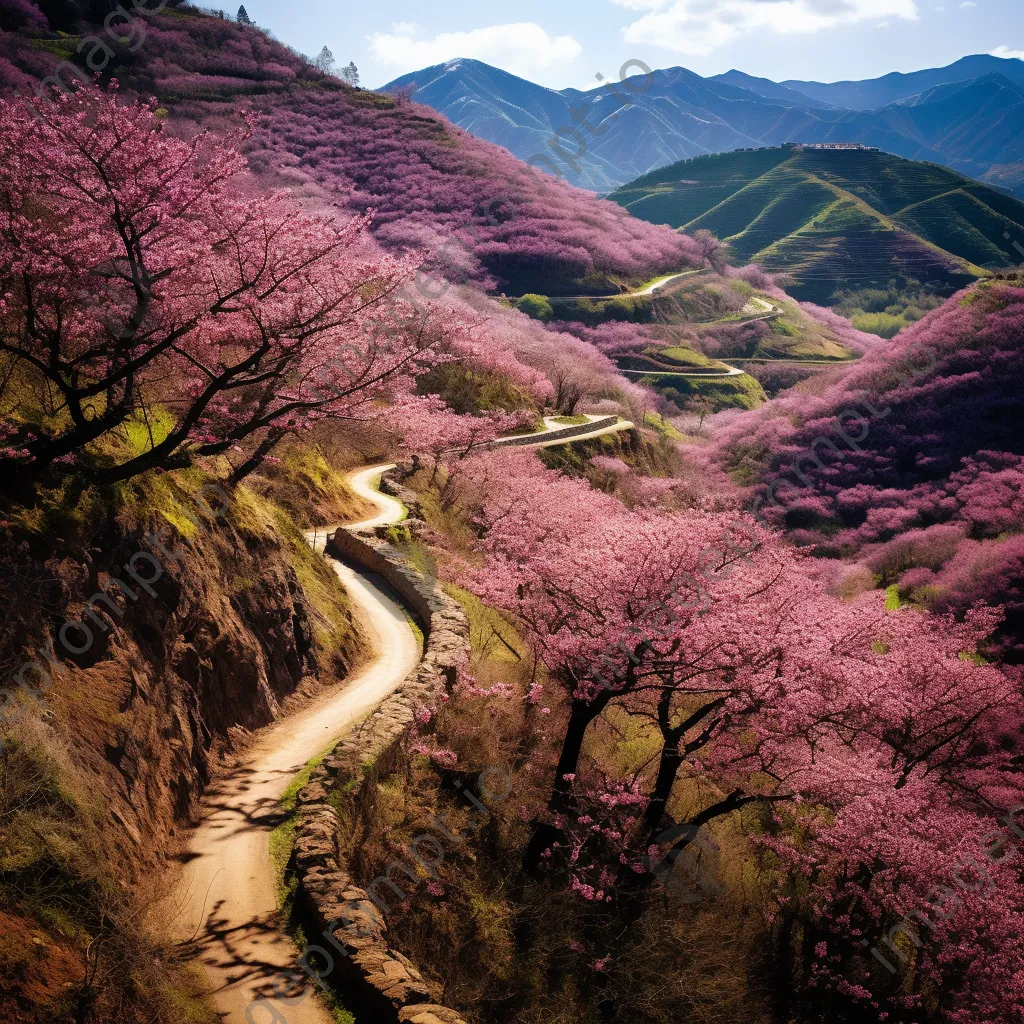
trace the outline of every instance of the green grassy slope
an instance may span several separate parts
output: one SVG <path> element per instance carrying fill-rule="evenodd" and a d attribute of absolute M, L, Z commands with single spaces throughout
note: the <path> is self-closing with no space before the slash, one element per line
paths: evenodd
<path fill-rule="evenodd" d="M 749 152 L 734 152 L 725 155 L 731 158 L 727 165 L 717 163 L 717 156 L 684 161 L 650 172 L 617 190 L 610 197 L 641 218 L 677 227 L 699 216 L 730 196 L 741 188 L 774 168 L 788 157 L 788 151 L 781 149 L 765 149 Z M 708 162 L 715 162 L 713 173 L 707 174 Z"/>
<path fill-rule="evenodd" d="M 940 284 L 961 284 L 983 273 L 981 267 L 1014 265 L 1021 260 L 1012 243 L 1024 239 L 1024 203 L 946 168 L 876 152 L 804 150 L 782 147 L 699 157 L 653 171 L 616 191 L 610 197 L 637 216 L 691 231 L 704 228 L 729 241 L 736 261 L 753 261 L 791 278 L 790 291 L 800 298 L 826 301 L 839 289 L 879 286 L 896 278 Z"/>
<path fill-rule="evenodd" d="M 715 351 L 724 362 L 734 358 L 808 359 L 832 360 L 849 358 L 851 354 L 833 331 L 804 312 L 796 301 L 761 294 L 744 280 L 706 275 L 686 279 L 666 289 L 655 298 L 651 328 L 663 345 L 654 357 L 655 346 L 646 351 L 647 362 L 620 363 L 624 368 L 636 370 L 652 367 L 651 357 L 663 364 L 679 361 L 681 352 L 688 352 L 693 366 L 699 369 L 708 365 L 707 357 L 694 349 Z"/>

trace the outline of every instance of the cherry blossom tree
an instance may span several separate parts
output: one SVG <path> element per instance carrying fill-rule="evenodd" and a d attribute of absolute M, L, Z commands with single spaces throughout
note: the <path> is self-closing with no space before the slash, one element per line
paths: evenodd
<path fill-rule="evenodd" d="M 810 564 L 753 523 L 710 514 L 631 510 L 585 484 L 531 465 L 529 455 L 501 453 L 469 458 L 462 471 L 478 484 L 477 505 L 487 562 L 469 579 L 483 599 L 515 615 L 563 696 L 565 711 L 548 805 L 525 854 L 528 869 L 547 863 L 567 874 L 573 888 L 587 899 L 613 900 L 628 923 L 637 916 L 658 873 L 651 867 L 686 852 L 704 828 L 750 804 L 775 809 L 782 837 L 771 848 L 791 850 L 794 870 L 811 834 L 825 862 L 843 847 L 850 824 L 869 810 L 882 816 L 901 806 L 883 844 L 867 829 L 863 846 L 877 851 L 870 863 L 884 889 L 921 836 L 911 823 L 913 808 L 942 807 L 973 820 L 1005 812 L 1022 794 L 1016 777 L 1024 703 L 1018 682 L 977 655 L 999 612 L 971 611 L 962 622 L 909 610 L 889 611 L 878 592 L 849 603 L 827 597 Z M 642 721 L 662 739 L 659 753 L 639 776 L 617 779 L 585 753 L 588 733 L 611 706 Z M 708 794 L 682 817 L 672 800 L 677 781 L 685 775 L 688 790 Z M 857 865 L 831 878 L 865 877 Z"/>
<path fill-rule="evenodd" d="M 151 104 L 118 102 L 114 94 L 85 89 L 50 106 L 0 101 L 0 290 L 3 313 L 0 346 L 5 368 L 4 460 L 28 481 L 77 462 L 99 481 L 117 481 L 154 467 L 182 466 L 205 454 L 240 453 L 239 476 L 253 468 L 287 432 L 307 427 L 321 418 L 369 415 L 386 399 L 409 390 L 431 346 L 448 329 L 457 334 L 461 325 L 425 303 L 415 307 L 397 293 L 413 271 L 413 260 L 384 255 L 365 242 L 367 216 L 341 223 L 331 217 L 304 213 L 283 193 L 249 193 L 238 183 L 244 164 L 235 144 L 214 142 L 203 134 L 187 142 L 169 136 Z M 147 435 L 139 450 L 122 442 L 128 427 Z"/>
<path fill-rule="evenodd" d="M 692 236 L 693 240 L 702 259 L 717 273 L 723 273 L 729 256 L 729 249 L 727 243 L 722 242 L 711 232 L 705 229 L 698 229 Z"/>
<path fill-rule="evenodd" d="M 437 395 L 404 397 L 391 411 L 391 416 L 400 433 L 402 448 L 411 454 L 425 454 L 430 456 L 433 463 L 431 483 L 435 481 L 443 461 L 458 461 L 507 432 L 529 425 L 534 418 L 531 412 L 517 412 L 487 411 L 480 414 L 459 414 L 454 411 Z"/>
<path fill-rule="evenodd" d="M 535 861 L 561 831 L 558 820 L 574 807 L 573 789 L 588 728 L 613 701 L 655 722 L 665 735 L 664 753 L 637 833 L 640 851 L 661 825 L 668 797 L 681 763 L 708 744 L 727 722 L 742 720 L 767 699 L 787 643 L 790 623 L 806 589 L 791 557 L 768 543 L 769 535 L 749 522 L 740 526 L 725 516 L 631 510 L 582 482 L 521 466 L 503 474 L 489 474 L 486 461 L 468 470 L 503 483 L 486 491 L 482 504 L 487 565 L 474 581 L 480 595 L 520 618 L 568 700 L 569 713 L 548 805 L 555 824 L 539 828 L 526 859 Z M 702 822 L 740 807 L 755 796 L 737 788 L 707 809 Z"/>
<path fill-rule="evenodd" d="M 543 372 L 551 383 L 553 392 L 551 401 L 555 409 L 566 415 L 573 415 L 581 403 L 602 397 L 616 388 L 621 379 L 616 380 L 617 369 L 612 361 L 592 345 L 566 333 L 537 331 L 524 335 L 518 347 L 518 358 Z"/>
<path fill-rule="evenodd" d="M 1015 847 L 1024 835 L 1011 811 L 1022 803 L 1018 774 L 1022 705 L 1020 687 L 1012 678 L 976 657 L 997 613 L 973 611 L 961 622 L 908 610 L 880 613 L 874 596 L 839 606 L 821 627 L 818 694 L 823 707 L 814 739 L 814 756 L 797 782 L 802 801 L 788 805 L 761 842 L 774 857 L 780 889 L 776 925 L 785 972 L 813 980 L 802 998 L 831 1019 L 855 1020 L 858 1007 L 904 1021 L 933 1020 L 923 1012 L 928 992 L 941 991 L 945 1021 L 998 1021 L 1016 1019 L 1024 1005 L 1024 990 L 1019 983 L 1024 947 L 1014 924 L 1024 907 Z"/>

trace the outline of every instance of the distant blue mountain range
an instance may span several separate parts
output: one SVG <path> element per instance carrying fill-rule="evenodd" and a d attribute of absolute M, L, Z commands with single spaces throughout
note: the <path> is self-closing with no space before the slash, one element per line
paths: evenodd
<path fill-rule="evenodd" d="M 911 159 L 934 161 L 1024 197 L 1024 60 L 974 54 L 945 67 L 857 82 L 822 83 L 798 81 L 775 82 L 733 70 L 707 79 L 678 66 L 604 85 L 591 91 L 548 89 L 472 59 L 456 59 L 397 78 L 382 91 L 398 90 L 441 113 L 466 130 L 543 167 L 556 166 L 568 181 L 593 191 L 608 192 L 650 170 L 691 156 L 795 141 L 860 143 Z"/>

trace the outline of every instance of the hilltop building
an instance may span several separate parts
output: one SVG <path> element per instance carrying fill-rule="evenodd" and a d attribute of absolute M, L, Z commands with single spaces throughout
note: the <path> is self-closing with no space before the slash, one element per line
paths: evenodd
<path fill-rule="evenodd" d="M 879 148 L 866 146 L 860 143 L 852 142 L 821 142 L 813 143 L 789 142 L 782 144 L 784 148 L 804 149 L 813 150 L 850 150 L 870 152 L 880 152 Z"/>

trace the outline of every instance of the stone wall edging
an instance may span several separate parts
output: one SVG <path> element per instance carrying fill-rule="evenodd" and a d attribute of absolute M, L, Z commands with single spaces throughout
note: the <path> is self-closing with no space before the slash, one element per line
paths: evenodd
<path fill-rule="evenodd" d="M 565 428 L 548 432 L 542 436 L 535 433 L 508 438 L 502 438 L 480 446 L 484 449 L 491 449 L 530 445 L 569 438 L 609 427 L 619 422 L 619 417 L 614 415 L 583 424 L 567 426 Z"/>
<path fill-rule="evenodd" d="M 426 649 L 420 662 L 397 689 L 384 699 L 359 727 L 341 741 L 314 772 L 299 794 L 293 861 L 299 896 L 314 920 L 317 934 L 344 954 L 334 962 L 334 977 L 345 997 L 372 1019 L 403 1024 L 465 1024 L 456 1012 L 438 1004 L 439 994 L 408 959 L 389 944 L 385 919 L 367 892 L 353 882 L 337 840 L 345 822 L 329 798 L 341 799 L 351 812 L 371 802 L 378 779 L 396 767 L 417 708 L 433 708 L 455 683 L 459 667 L 469 654 L 469 624 L 459 604 L 446 594 L 436 580 L 428 580 L 405 562 L 398 550 L 371 532 L 340 530 L 328 541 L 327 552 L 381 575 L 423 622 Z M 419 512 L 415 497 L 390 476 L 381 489 L 400 498 L 411 512 Z"/>
<path fill-rule="evenodd" d="M 382 474 L 379 489 L 384 493 L 396 498 L 405 506 L 409 520 L 418 521 L 423 517 L 418 494 L 403 485 L 402 480 L 406 479 L 414 470 L 414 465 L 410 462 L 399 464 L 389 471 Z"/>

